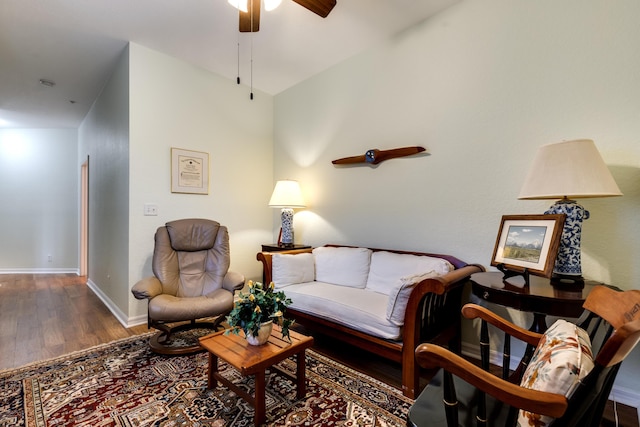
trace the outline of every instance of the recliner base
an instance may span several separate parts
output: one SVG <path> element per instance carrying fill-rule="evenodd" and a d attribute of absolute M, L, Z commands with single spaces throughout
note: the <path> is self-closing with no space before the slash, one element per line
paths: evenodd
<path fill-rule="evenodd" d="M 170 326 L 161 322 L 151 321 L 149 326 L 159 330 L 157 333 L 150 337 L 149 344 L 152 351 L 156 353 L 168 355 L 180 355 L 196 353 L 204 350 L 197 342 L 191 345 L 177 346 L 170 345 L 172 337 L 176 333 L 193 329 L 211 329 L 213 333 L 220 328 L 222 321 L 226 318 L 225 314 L 217 317 L 214 321 L 209 321 L 197 322 L 193 319 L 188 323 L 184 323 L 174 326 Z"/>

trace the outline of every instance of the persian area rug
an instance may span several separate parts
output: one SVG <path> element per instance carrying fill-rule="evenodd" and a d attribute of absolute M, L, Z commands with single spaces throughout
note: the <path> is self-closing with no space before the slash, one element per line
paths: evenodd
<path fill-rule="evenodd" d="M 150 352 L 147 335 L 125 339 L 51 360 L 0 372 L 0 426 L 42 427 L 47 426 L 253 426 L 253 408 L 221 384 L 216 389 L 207 390 L 208 356 L 206 352 L 184 356 L 163 356 Z M 307 396 L 303 399 L 296 399 L 296 388 L 293 382 L 276 372 L 267 372 L 267 426 L 406 426 L 406 412 L 412 402 L 396 389 L 342 365 L 311 350 L 307 350 Z M 253 377 L 242 377 L 235 369 L 221 361 L 220 373 L 253 394 Z M 278 365 L 283 369 L 295 375 L 295 362 L 289 358 Z"/>

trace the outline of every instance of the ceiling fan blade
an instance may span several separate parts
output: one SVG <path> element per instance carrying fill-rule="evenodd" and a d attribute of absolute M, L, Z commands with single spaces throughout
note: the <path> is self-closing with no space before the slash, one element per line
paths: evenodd
<path fill-rule="evenodd" d="M 293 0 L 293 1 L 306 8 L 312 12 L 324 18 L 326 18 L 336 4 L 336 0 Z"/>
<path fill-rule="evenodd" d="M 261 10 L 260 0 L 249 0 L 247 5 L 248 9 L 248 12 L 239 11 L 239 32 L 255 32 L 259 31 L 260 19 L 260 8 Z"/>

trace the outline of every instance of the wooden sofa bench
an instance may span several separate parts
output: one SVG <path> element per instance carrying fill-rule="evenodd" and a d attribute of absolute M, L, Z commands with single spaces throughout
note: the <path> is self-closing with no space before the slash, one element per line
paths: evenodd
<path fill-rule="evenodd" d="M 288 309 L 287 314 L 312 332 L 317 332 L 348 343 L 401 364 L 402 368 L 402 391 L 405 396 L 415 398 L 420 392 L 420 370 L 415 361 L 414 349 L 422 342 L 433 342 L 447 346 L 459 353 L 461 336 L 461 320 L 460 315 L 463 289 L 470 275 L 485 270 L 481 265 L 468 264 L 452 256 L 417 252 L 367 248 L 374 252 L 382 251 L 400 254 L 435 257 L 445 259 L 455 268 L 443 275 L 422 280 L 412 290 L 407 302 L 401 339 L 395 340 L 381 338 L 327 318 L 308 313 L 299 307 Z M 266 284 L 273 280 L 273 257 L 276 253 L 259 252 L 256 259 L 263 263 L 263 278 Z M 312 248 L 277 252 L 276 254 L 288 255 L 312 252 Z M 324 247 L 348 248 L 353 246 L 327 245 Z"/>

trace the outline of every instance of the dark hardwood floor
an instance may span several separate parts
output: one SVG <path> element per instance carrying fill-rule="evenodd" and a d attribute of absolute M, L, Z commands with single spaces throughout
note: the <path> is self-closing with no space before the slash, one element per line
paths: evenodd
<path fill-rule="evenodd" d="M 123 327 L 102 302 L 86 285 L 86 278 L 71 274 L 19 274 L 0 274 L 0 370 L 17 367 L 33 362 L 58 356 L 147 331 L 146 325 L 128 329 Z"/>
<path fill-rule="evenodd" d="M 147 332 L 146 325 L 124 328 L 86 284 L 86 278 L 70 274 L 41 275 L 25 274 L 0 274 L 0 370 L 15 368 L 29 363 L 59 356 L 118 339 Z M 395 387 L 400 387 L 401 368 L 399 364 L 390 362 L 375 355 L 343 343 L 338 343 L 326 337 L 316 336 L 314 350 L 336 359 L 342 363 Z M 600 427 L 639 427 L 637 409 L 617 404 L 618 421 L 616 425 L 613 406 L 610 401 Z"/>

